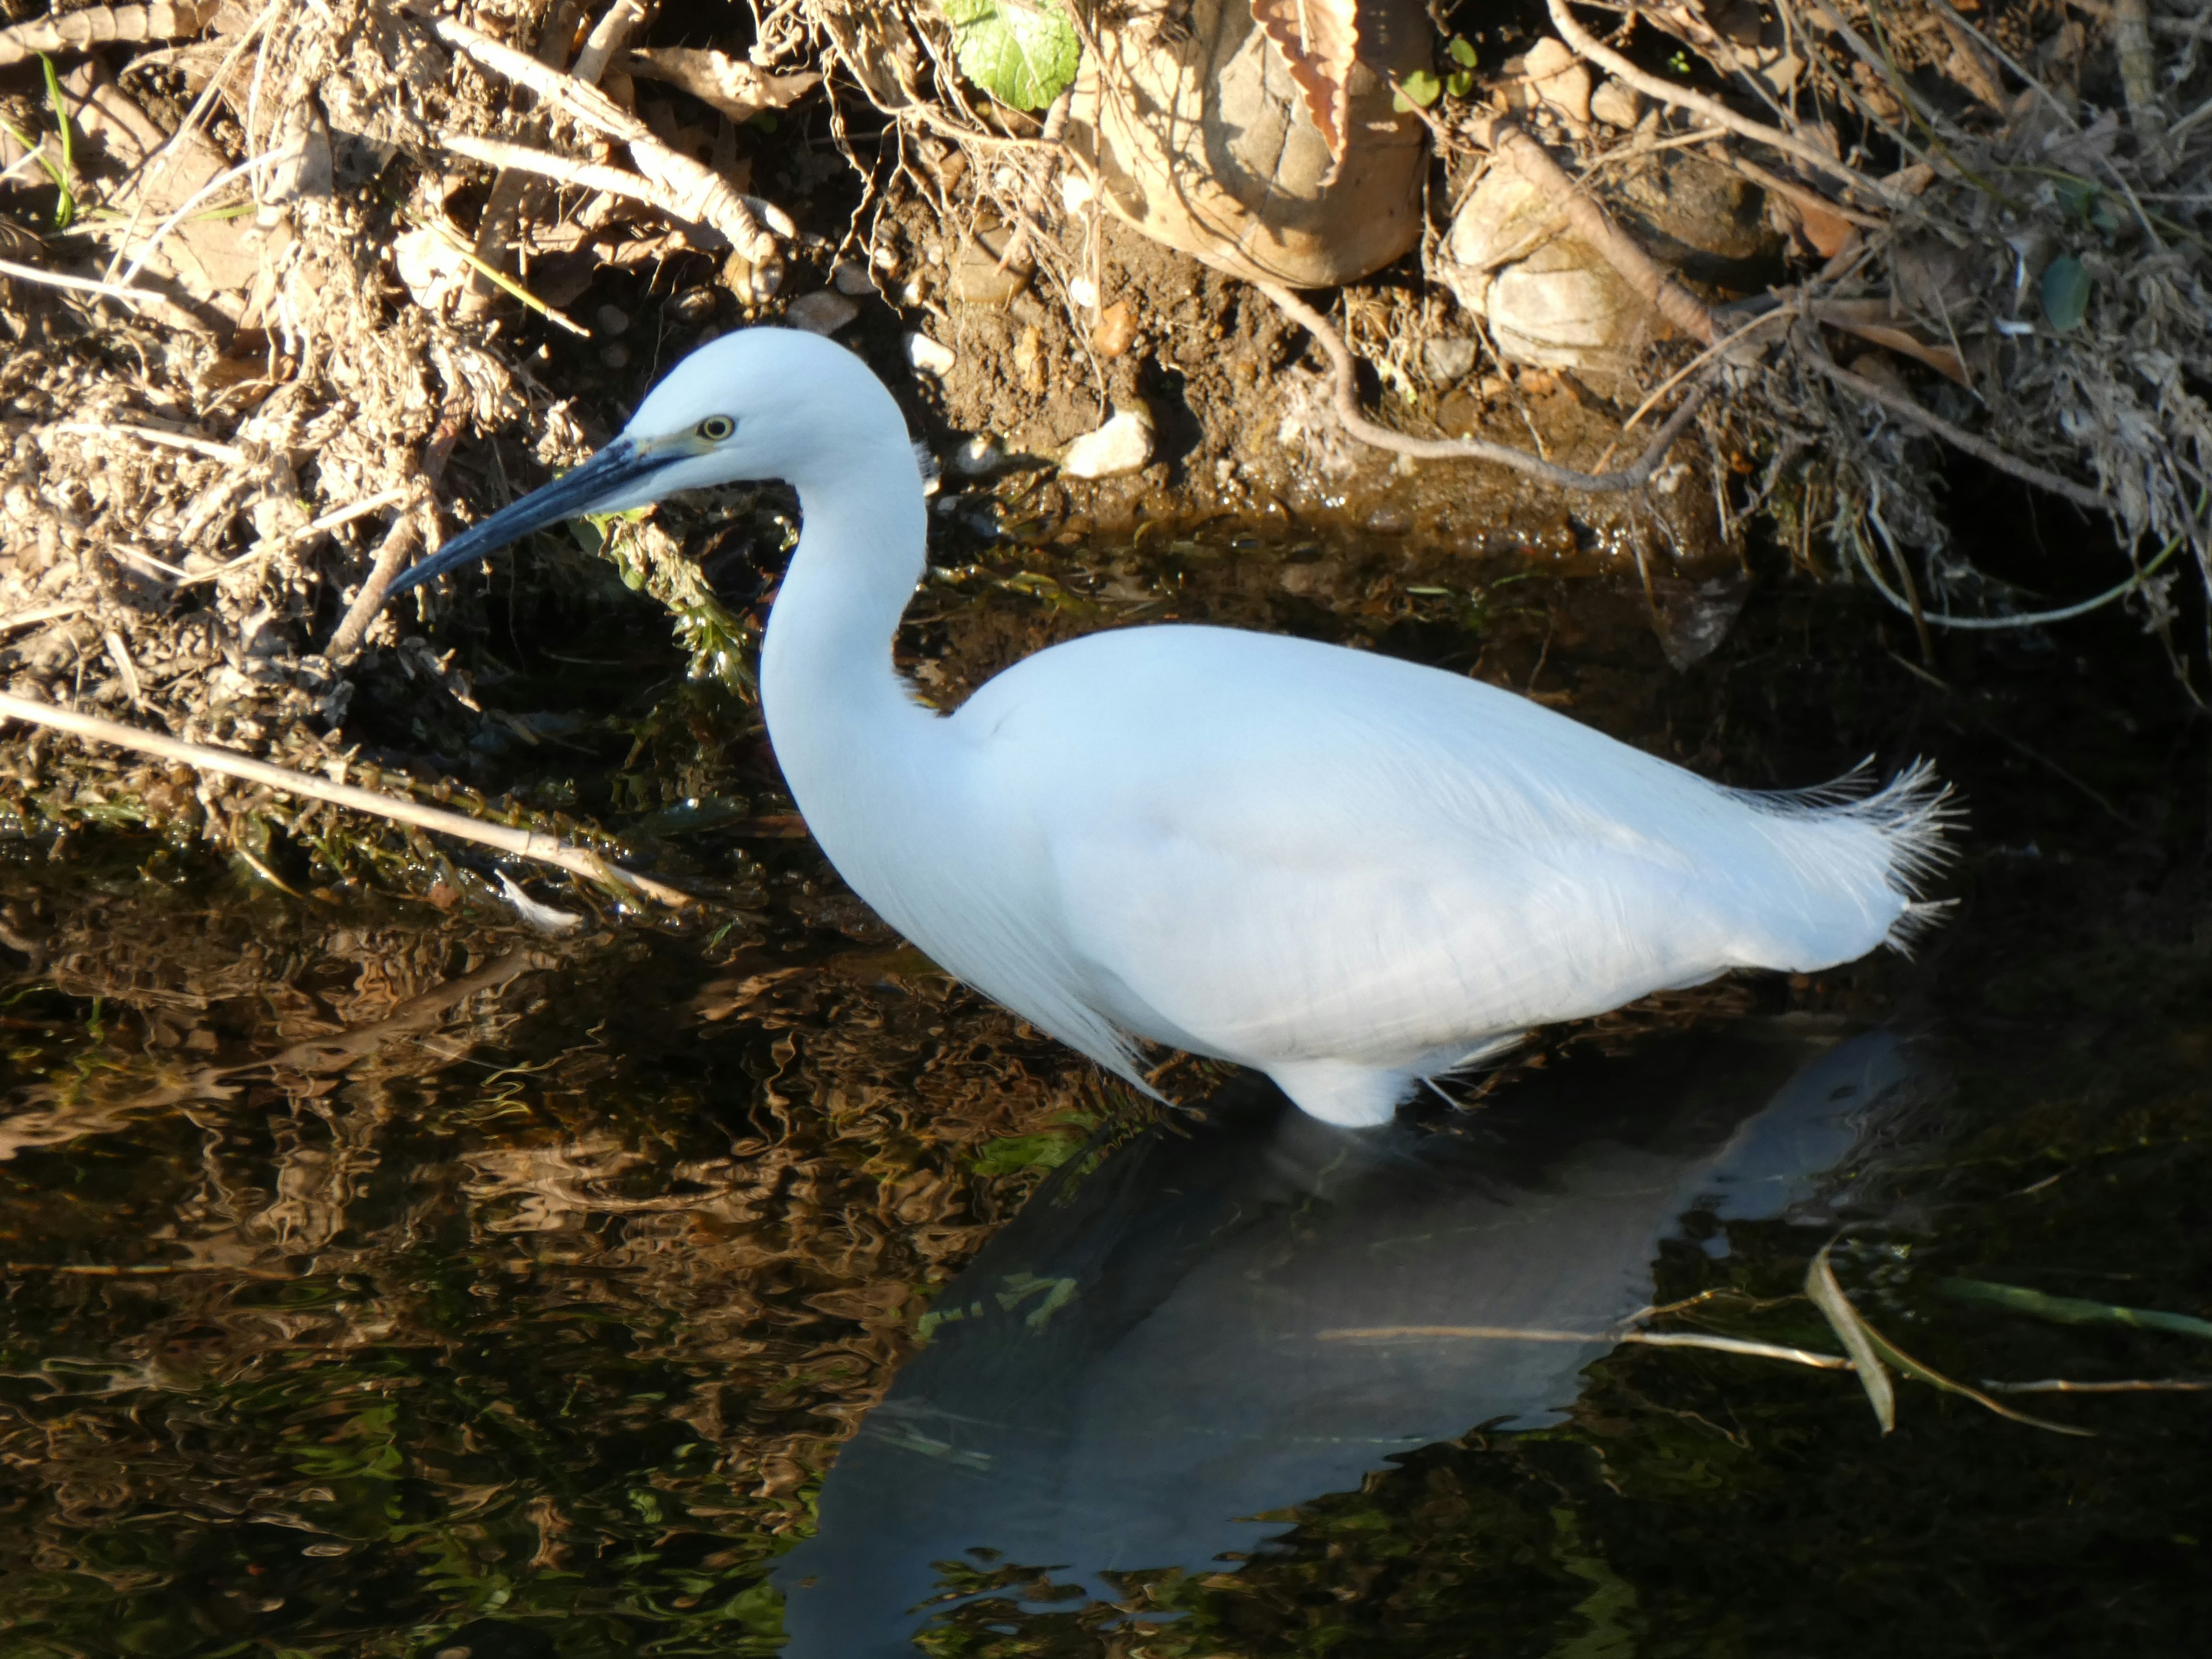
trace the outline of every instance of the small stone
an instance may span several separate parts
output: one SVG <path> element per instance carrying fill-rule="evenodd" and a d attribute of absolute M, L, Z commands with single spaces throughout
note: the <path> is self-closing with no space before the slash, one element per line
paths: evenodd
<path fill-rule="evenodd" d="M 969 477 L 984 477 L 996 469 L 1006 459 L 1006 451 L 998 440 L 988 434 L 981 434 L 970 437 L 954 449 L 949 459 L 949 468 L 954 474 Z"/>
<path fill-rule="evenodd" d="M 1424 366 L 1431 381 L 1442 386 L 1455 384 L 1472 371 L 1476 359 L 1476 342 L 1463 337 L 1433 337 L 1425 343 L 1423 350 Z"/>
<path fill-rule="evenodd" d="M 785 319 L 793 327 L 824 337 L 831 336 L 857 318 L 860 307 L 850 299 L 840 294 L 824 290 L 799 296 L 789 302 Z"/>
<path fill-rule="evenodd" d="M 717 290 L 709 286 L 699 285 L 682 290 L 671 300 L 670 306 L 678 321 L 687 325 L 698 325 L 714 315 L 717 304 Z"/>
<path fill-rule="evenodd" d="M 1397 508 L 1386 507 L 1374 510 L 1365 520 L 1365 527 L 1369 532 L 1378 535 L 1398 536 L 1409 533 L 1413 527 L 1413 521 L 1406 513 Z"/>
<path fill-rule="evenodd" d="M 1644 100 L 1640 93 L 1622 82 L 1609 77 L 1601 83 L 1591 95 L 1589 107 L 1593 118 L 1612 126 L 1625 130 L 1633 130 L 1641 119 Z"/>
<path fill-rule="evenodd" d="M 1139 405 L 1122 406 L 1100 428 L 1077 439 L 1068 448 L 1060 465 L 1063 472 L 1077 477 L 1096 479 L 1121 476 L 1139 471 L 1149 462 L 1153 453 L 1154 432 L 1150 411 Z"/>
<path fill-rule="evenodd" d="M 1127 301 L 1118 301 L 1101 312 L 1091 332 L 1091 342 L 1093 349 L 1101 358 L 1111 360 L 1126 353 L 1133 343 L 1138 331 L 1134 312 Z"/>
<path fill-rule="evenodd" d="M 1580 124 L 1588 125 L 1592 114 L 1592 85 L 1590 74 L 1565 44 L 1554 37 L 1545 37 L 1526 54 L 1523 67 L 1532 93 L 1546 105 Z"/>
<path fill-rule="evenodd" d="M 1009 304 L 1030 285 L 1030 271 L 1018 264 L 1001 263 L 1011 243 L 1008 232 L 987 230 L 973 241 L 963 243 L 953 262 L 950 286 L 954 298 L 968 303 L 997 307 Z"/>
<path fill-rule="evenodd" d="M 840 261 L 833 267 L 831 274 L 832 284 L 838 293 L 854 297 L 865 296 L 877 292 L 876 279 L 866 264 L 854 261 Z"/>
<path fill-rule="evenodd" d="M 1089 178 L 1072 169 L 1062 171 L 1059 179 L 1059 191 L 1066 210 L 1072 215 L 1083 211 L 1095 198 L 1095 189 Z"/>
<path fill-rule="evenodd" d="M 630 355 L 627 348 L 617 343 L 611 343 L 601 348 L 597 356 L 603 367 L 611 369 L 618 369 L 627 367 L 630 361 Z"/>
<path fill-rule="evenodd" d="M 630 321 L 628 312 L 611 303 L 598 307 L 593 314 L 593 321 L 599 331 L 611 337 L 621 336 L 627 331 Z"/>
<path fill-rule="evenodd" d="M 1068 279 L 1067 289 L 1069 298 L 1078 307 L 1096 311 L 1100 297 L 1097 283 L 1086 276 L 1078 276 Z"/>
<path fill-rule="evenodd" d="M 940 378 L 950 372 L 957 360 L 955 353 L 949 348 L 923 334 L 918 332 L 909 334 L 906 339 L 906 350 L 908 362 L 917 371 Z"/>

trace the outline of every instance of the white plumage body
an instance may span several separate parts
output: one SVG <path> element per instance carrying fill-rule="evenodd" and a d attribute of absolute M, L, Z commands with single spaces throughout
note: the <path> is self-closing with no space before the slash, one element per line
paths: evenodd
<path fill-rule="evenodd" d="M 1341 1125 L 1382 1122 L 1418 1084 L 1548 1022 L 1585 1016 L 1741 967 L 1818 970 L 1901 939 L 1921 916 L 1913 884 L 1941 856 L 1945 795 L 1922 768 L 1868 799 L 1754 796 L 1719 787 L 1502 690 L 1373 654 L 1275 636 L 1193 626 L 1133 628 L 1051 647 L 998 676 L 948 718 L 920 706 L 892 666 L 891 640 L 925 564 L 924 489 L 898 407 L 857 357 L 814 336 L 756 328 L 702 347 L 656 386 L 621 437 L 592 462 L 453 542 L 416 580 L 570 512 L 629 507 L 692 485 L 777 477 L 798 488 L 803 532 L 773 608 L 762 659 L 762 702 L 780 763 L 811 833 L 855 891 L 949 971 L 1142 1087 L 1141 1044 L 1174 1046 L 1266 1070 L 1309 1113 Z"/>
<path fill-rule="evenodd" d="M 814 786 L 806 761 L 784 763 L 809 826 L 861 896 L 950 970 L 1101 1063 L 1137 1079 L 1127 1036 L 1263 1069 L 1314 1115 L 1346 1125 L 1383 1121 L 1412 1087 L 1546 1023 L 1584 1016 L 1741 967 L 1816 970 L 1876 949 L 1911 913 L 1898 866 L 1921 788 L 1856 804 L 1812 805 L 1729 792 L 1504 690 L 1387 658 L 1287 638 L 1200 627 L 1155 626 L 1091 636 L 1028 658 L 982 687 L 949 719 L 918 714 L 860 787 Z"/>

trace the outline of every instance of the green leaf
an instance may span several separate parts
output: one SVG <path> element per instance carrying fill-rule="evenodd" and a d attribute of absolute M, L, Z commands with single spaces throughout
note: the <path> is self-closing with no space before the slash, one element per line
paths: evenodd
<path fill-rule="evenodd" d="M 1474 45 L 1463 37 L 1455 36 L 1447 44 L 1447 53 L 1455 63 L 1466 69 L 1473 69 L 1478 64 L 1478 53 Z"/>
<path fill-rule="evenodd" d="M 1452 72 L 1445 77 L 1444 88 L 1452 97 L 1463 99 L 1468 96 L 1474 86 L 1474 76 L 1471 70 L 1461 70 Z"/>
<path fill-rule="evenodd" d="M 1938 1282 L 1937 1289 L 1953 1298 L 1989 1304 L 2063 1324 L 2114 1323 L 2203 1338 L 2212 1338 L 2212 1322 L 2182 1314 L 2102 1303 L 2087 1299 L 2053 1296 L 2021 1286 L 1958 1278 L 1946 1278 Z"/>
<path fill-rule="evenodd" d="M 2045 313 L 2054 328 L 2065 331 L 2080 325 L 2085 317 L 2091 290 L 2091 278 L 2078 258 L 2066 253 L 2051 261 L 2041 279 L 2040 292 Z"/>
<path fill-rule="evenodd" d="M 1404 76 L 1394 100 L 1394 107 L 1401 113 L 1417 106 L 1425 107 L 1434 103 L 1442 92 L 1442 83 L 1437 76 L 1426 70 L 1416 70 Z"/>
<path fill-rule="evenodd" d="M 1053 0 L 944 0 L 944 11 L 952 27 L 956 58 L 962 72 L 997 100 L 1015 108 L 1035 111 L 1048 107 L 1076 77 L 1081 46 L 1068 21 Z"/>

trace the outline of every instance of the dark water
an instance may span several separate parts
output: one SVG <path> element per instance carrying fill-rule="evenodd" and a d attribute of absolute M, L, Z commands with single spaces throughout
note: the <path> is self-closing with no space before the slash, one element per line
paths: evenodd
<path fill-rule="evenodd" d="M 1954 918 L 1919 960 L 1720 988 L 1589 1033 L 1457 1111 L 1434 1102 L 1384 1135 L 1343 1137 L 1233 1080 L 1197 1116 L 1149 1125 L 1055 1047 L 945 983 L 844 896 L 802 840 L 775 837 L 772 782 L 743 779 L 757 830 L 684 842 L 727 900 L 713 929 L 603 919 L 554 942 L 469 894 L 444 909 L 357 888 L 305 902 L 147 839 L 0 848 L 0 1655 L 876 1655 L 1052 1656 L 2197 1653 L 2212 1606 L 2212 1392 L 1991 1393 L 2069 1437 L 1903 1376 L 1887 1436 L 1852 1376 L 1743 1353 L 1618 1341 L 1640 1310 L 1694 1301 L 1645 1328 L 1839 1352 L 1803 1285 L 1823 1245 L 1851 1303 L 1898 1349 L 1959 1382 L 2185 1383 L 2211 1376 L 2212 919 L 2206 737 L 2131 629 L 1972 647 L 1926 669 L 1869 616 L 1783 585 L 1757 595 L 1720 653 L 1675 672 L 1633 594 L 1550 577 L 1377 611 L 1360 569 L 1277 587 L 1227 555 L 1166 551 L 1199 612 L 1326 633 L 1479 671 L 1734 782 L 1804 784 L 1859 758 L 1934 753 L 1972 810 Z M 1096 614 L 1006 591 L 931 612 L 910 641 L 954 685 Z M 1259 580 L 1293 611 L 1253 612 L 1237 584 Z"/>

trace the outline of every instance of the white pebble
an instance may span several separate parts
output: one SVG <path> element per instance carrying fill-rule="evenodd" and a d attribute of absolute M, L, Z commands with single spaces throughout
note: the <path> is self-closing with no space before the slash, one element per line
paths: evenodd
<path fill-rule="evenodd" d="M 877 291 L 876 279 L 866 264 L 855 261 L 840 261 L 833 267 L 831 274 L 832 284 L 839 293 L 855 297 L 866 296 Z"/>
<path fill-rule="evenodd" d="M 1152 458 L 1155 437 L 1150 413 L 1140 407 L 1123 407 L 1098 428 L 1079 438 L 1068 448 L 1061 462 L 1061 471 L 1077 477 L 1096 479 L 1125 475 L 1140 470 Z"/>
<path fill-rule="evenodd" d="M 1099 293 L 1097 284 L 1088 277 L 1079 276 L 1069 279 L 1067 288 L 1070 298 L 1079 307 L 1096 312 L 1098 305 Z"/>
<path fill-rule="evenodd" d="M 821 291 L 802 295 L 789 302 L 785 319 L 792 326 L 828 337 L 850 323 L 859 315 L 859 307 L 852 300 L 835 292 Z"/>
<path fill-rule="evenodd" d="M 1059 177 L 1059 189 L 1065 209 L 1070 214 L 1079 213 L 1086 208 L 1095 198 L 1096 191 L 1091 181 L 1081 173 L 1072 170 L 1065 170 Z"/>
<path fill-rule="evenodd" d="M 918 371 L 940 378 L 951 371 L 957 361 L 956 354 L 949 348 L 923 334 L 916 332 L 907 336 L 906 347 L 908 362 Z"/>
<path fill-rule="evenodd" d="M 955 473 L 968 477 L 981 477 L 995 470 L 1006 459 L 1004 448 L 995 438 L 987 433 L 971 437 L 956 447 L 950 456 L 950 467 Z"/>

